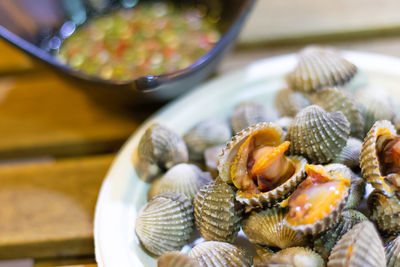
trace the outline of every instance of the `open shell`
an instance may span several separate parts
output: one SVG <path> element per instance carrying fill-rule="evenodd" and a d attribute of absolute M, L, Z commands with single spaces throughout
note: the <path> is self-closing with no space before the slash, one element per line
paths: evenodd
<path fill-rule="evenodd" d="M 306 217 L 304 221 L 300 223 L 298 222 L 294 223 L 289 216 L 290 214 L 288 212 L 285 222 L 289 227 L 296 231 L 300 232 L 304 234 L 310 234 L 314 235 L 320 233 L 324 231 L 333 225 L 338 219 L 347 201 L 348 197 L 351 178 L 351 172 L 346 166 L 339 164 L 330 164 L 323 167 L 327 173 L 337 174 L 338 172 L 344 181 L 345 179 L 344 188 L 339 199 L 337 199 L 334 207 L 332 203 L 329 206 L 329 211 L 324 211 L 322 219 L 316 215 L 317 219 L 311 222 L 306 222 Z M 303 190 L 301 183 L 296 190 L 289 198 L 289 212 L 291 212 L 290 204 L 291 198 L 295 197 L 297 192 Z M 310 186 L 306 188 L 311 188 L 315 185 Z M 309 210 L 308 214 L 310 214 L 312 210 Z M 316 209 L 312 206 L 309 206 L 313 209 Z M 306 179 L 303 183 L 307 183 Z M 348 181 L 348 187 L 346 184 Z M 295 210 L 297 211 L 297 206 Z"/>
<path fill-rule="evenodd" d="M 170 169 L 160 178 L 156 180 L 152 183 L 148 192 L 148 199 L 150 199 L 157 195 L 167 192 L 175 192 L 184 194 L 191 202 L 199 190 L 199 189 L 212 180 L 211 175 L 207 172 L 203 172 L 200 168 L 192 164 L 182 163 L 174 166 Z"/>
<path fill-rule="evenodd" d="M 360 156 L 360 165 L 363 177 L 367 182 L 371 183 L 373 187 L 381 191 L 387 196 L 391 196 L 395 193 L 396 188 L 387 181 L 385 176 L 381 173 L 379 160 L 377 152 L 377 141 L 379 136 L 384 135 L 396 135 L 396 131 L 393 125 L 389 121 L 384 120 L 380 121 L 377 121 L 370 130 L 364 140 L 361 151 Z"/>
<path fill-rule="evenodd" d="M 302 246 L 306 245 L 308 239 L 304 235 L 293 230 L 284 224 L 284 220 L 287 210 L 278 206 L 272 207 L 274 208 L 264 210 L 258 213 L 253 211 L 251 214 L 243 223 L 242 229 L 251 243 L 259 245 L 274 247 L 278 247 L 282 249 L 289 247 Z"/>
<path fill-rule="evenodd" d="M 315 93 L 311 97 L 313 103 L 322 107 L 325 111 L 332 112 L 341 111 L 345 116 L 350 123 L 350 135 L 359 138 L 364 138 L 364 118 L 362 115 L 361 110 L 356 101 L 350 93 L 346 91 L 342 88 L 332 87 L 327 87 Z"/>
<path fill-rule="evenodd" d="M 210 241 L 220 241 L 233 243 L 240 228 L 241 217 L 243 209 L 235 201 L 235 193 L 231 187 L 227 183 L 216 181 L 218 182 L 212 182 L 206 185 L 200 190 L 196 196 L 195 201 L 194 211 L 197 227 L 205 240 Z"/>
<path fill-rule="evenodd" d="M 194 219 L 193 212 L 193 208 L 191 202 L 182 194 L 173 193 L 169 192 L 156 196 L 141 209 L 136 220 L 136 234 L 143 245 L 147 250 L 156 255 L 161 255 L 166 252 L 179 250 L 186 244 L 187 244 L 193 229 L 193 223 Z"/>
<path fill-rule="evenodd" d="M 298 113 L 288 131 L 285 139 L 291 141 L 290 148 L 290 154 L 300 155 L 304 156 L 313 163 L 321 164 L 330 162 L 338 155 L 346 144 L 350 131 L 350 124 L 344 115 L 340 112 L 328 112 L 316 105 L 312 105 L 305 108 Z"/>
<path fill-rule="evenodd" d="M 258 266 L 281 266 L 302 267 L 325 267 L 324 261 L 321 256 L 309 248 L 301 247 L 293 247 L 289 248 L 286 248 L 263 260 L 263 265 Z"/>
<path fill-rule="evenodd" d="M 327 260 L 332 249 L 338 240 L 346 233 L 355 225 L 363 221 L 368 220 L 367 217 L 358 211 L 354 210 L 344 210 L 341 215 L 337 223 L 330 228 L 314 237 L 314 250 L 322 256 L 326 260 Z"/>
<path fill-rule="evenodd" d="M 160 257 L 158 258 L 157 263 L 157 267 L 199 267 L 199 265 L 191 258 L 186 254 L 176 251 L 172 251 L 174 252 L 169 252 L 165 253 Z"/>
<path fill-rule="evenodd" d="M 136 172 L 142 180 L 149 181 L 171 167 L 179 163 L 187 162 L 188 158 L 188 150 L 182 138 L 168 128 L 157 123 L 154 123 L 149 126 L 141 138 L 138 145 L 137 149 L 134 150 L 132 157 L 132 161 Z"/>
<path fill-rule="evenodd" d="M 186 133 L 183 137 L 184 141 L 185 141 L 189 151 L 189 156 L 190 160 L 197 161 L 201 161 L 203 158 L 203 154 L 206 149 L 213 146 L 224 144 L 231 138 L 231 131 L 229 123 L 225 120 L 215 119 L 207 119 L 209 120 L 204 120 L 198 123 Z"/>
<path fill-rule="evenodd" d="M 314 92 L 326 86 L 334 86 L 343 85 L 353 78 L 357 71 L 357 67 L 353 64 L 345 59 L 335 50 L 333 48 L 316 46 L 309 46 L 300 51 L 298 63 L 294 70 L 287 75 L 286 79 L 290 88 L 307 93 Z"/>
<path fill-rule="evenodd" d="M 288 88 L 285 88 L 278 91 L 275 97 L 275 105 L 277 109 L 281 116 L 284 116 L 293 117 L 302 109 L 307 106 L 311 104 L 311 102 L 307 97 L 300 93 L 292 90 Z"/>
<path fill-rule="evenodd" d="M 231 124 L 233 132 L 237 133 L 246 128 L 261 122 L 265 122 L 274 121 L 278 118 L 277 112 L 273 109 L 267 107 L 259 103 L 252 101 L 247 101 L 239 104 L 235 108 L 230 119 Z"/>
<path fill-rule="evenodd" d="M 400 238 L 399 236 L 394 239 L 390 241 L 385 245 L 386 265 L 388 267 L 399 267 L 400 265 Z"/>
<path fill-rule="evenodd" d="M 359 162 L 360 154 L 362 146 L 362 142 L 358 139 L 350 137 L 340 153 L 333 161 L 335 163 L 339 163 L 343 164 L 352 169 L 359 168 Z"/>
<path fill-rule="evenodd" d="M 327 267 L 341 267 L 345 266 L 354 267 L 372 266 L 377 267 L 385 267 L 386 265 L 384 249 L 380 238 L 373 224 L 368 221 L 364 221 L 356 225 L 339 240 L 334 247 L 329 257 Z"/>
<path fill-rule="evenodd" d="M 195 259 L 198 264 L 202 267 L 218 267 L 222 266 L 241 267 L 251 266 L 250 261 L 243 251 L 239 248 L 231 244 L 222 242 L 214 241 L 207 241 L 197 245 L 190 251 L 189 256 Z"/>
<path fill-rule="evenodd" d="M 232 183 L 231 168 L 237 154 L 240 153 L 240 148 L 249 136 L 261 133 L 264 141 L 267 145 L 277 146 L 283 142 L 283 130 L 274 123 L 260 123 L 244 130 L 234 136 L 224 149 L 219 159 L 218 166 L 219 174 L 222 180 L 228 183 Z M 265 192 L 255 193 L 247 193 L 240 190 L 237 193 L 236 199 L 240 202 L 250 207 L 270 207 L 286 198 L 304 178 L 304 167 L 306 162 L 305 158 L 293 156 L 287 158 L 293 165 L 295 169 L 292 175 L 285 181 L 273 189 Z"/>
<path fill-rule="evenodd" d="M 375 222 L 379 230 L 387 234 L 400 234 L 400 202 L 399 198 L 395 195 L 391 197 L 387 197 L 378 190 L 374 190 L 370 195 L 368 199 L 368 206 L 371 212 L 370 219 Z"/>

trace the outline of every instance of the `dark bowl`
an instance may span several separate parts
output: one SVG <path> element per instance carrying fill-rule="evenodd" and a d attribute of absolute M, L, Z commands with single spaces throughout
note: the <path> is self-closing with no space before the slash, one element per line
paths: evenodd
<path fill-rule="evenodd" d="M 150 75 L 126 81 L 108 80 L 76 70 L 61 62 L 53 55 L 52 42 L 62 41 L 62 25 L 79 25 L 93 17 L 106 13 L 122 5 L 128 5 L 138 1 L 132 0 L 13 0 L 1 0 L 0 5 L 0 37 L 37 59 L 53 67 L 65 76 L 73 78 L 81 87 L 90 88 L 94 87 L 98 90 L 116 92 L 134 103 L 149 100 L 164 101 L 177 96 L 192 88 L 204 80 L 214 71 L 224 55 L 232 46 L 255 0 L 198 0 L 174 1 L 177 5 L 181 3 L 206 6 L 209 12 L 219 11 L 220 17 L 217 26 L 222 33 L 220 41 L 209 51 L 187 68 L 171 73 L 154 76 Z"/>

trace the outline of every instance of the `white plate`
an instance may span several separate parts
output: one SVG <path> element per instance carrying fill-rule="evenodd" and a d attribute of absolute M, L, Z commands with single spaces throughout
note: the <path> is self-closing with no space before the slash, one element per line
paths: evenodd
<path fill-rule="evenodd" d="M 197 122 L 203 119 L 213 117 L 227 117 L 236 104 L 245 100 L 254 100 L 266 104 L 272 104 L 274 93 L 284 85 L 283 76 L 295 66 L 296 60 L 295 55 L 287 55 L 258 61 L 238 71 L 220 77 L 201 86 L 193 91 L 173 102 L 158 112 L 148 120 L 130 137 L 117 156 L 102 185 L 96 208 L 94 233 L 96 258 L 99 266 L 113 267 L 156 266 L 156 260 L 152 258 L 142 251 L 134 231 L 135 219 L 140 208 L 145 204 L 149 185 L 140 180 L 137 176 L 131 164 L 131 153 L 138 142 L 146 127 L 151 123 L 157 121 L 172 129 L 181 135 Z M 391 93 L 399 96 L 400 80 L 400 59 L 386 56 L 356 52 L 345 52 L 344 56 L 359 67 L 364 75 L 362 79 L 368 76 L 369 84 L 385 87 Z"/>

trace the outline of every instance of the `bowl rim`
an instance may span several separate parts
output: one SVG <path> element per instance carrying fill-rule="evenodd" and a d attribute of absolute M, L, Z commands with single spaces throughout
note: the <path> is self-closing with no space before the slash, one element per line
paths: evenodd
<path fill-rule="evenodd" d="M 257 0 L 245 0 L 233 22 L 225 32 L 220 40 L 206 53 L 189 66 L 183 69 L 174 72 L 158 75 L 150 75 L 142 76 L 127 80 L 103 79 L 98 76 L 86 74 L 85 72 L 74 69 L 68 65 L 58 60 L 54 56 L 42 49 L 21 37 L 8 30 L 5 26 L 0 25 L 0 37 L 9 43 L 18 48 L 27 54 L 49 65 L 53 66 L 72 77 L 91 82 L 100 83 L 104 85 L 115 86 L 132 86 L 142 92 L 149 92 L 159 90 L 161 84 L 172 82 L 185 78 L 205 67 L 210 60 L 215 57 L 224 50 L 224 48 L 228 46 L 230 41 L 235 37 L 236 30 L 244 21 L 251 9 Z"/>

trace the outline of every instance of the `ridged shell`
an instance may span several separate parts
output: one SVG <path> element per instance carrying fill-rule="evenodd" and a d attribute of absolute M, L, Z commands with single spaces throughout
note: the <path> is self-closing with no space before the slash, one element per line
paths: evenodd
<path fill-rule="evenodd" d="M 296 116 L 286 135 L 286 139 L 291 142 L 290 147 L 290 153 L 304 156 L 312 162 L 310 163 L 327 163 L 334 159 L 341 151 L 346 144 L 350 131 L 350 124 L 344 115 L 340 112 L 328 112 L 316 105 L 311 105 L 300 111 Z"/>
<path fill-rule="evenodd" d="M 341 111 L 345 116 L 350 123 L 350 135 L 359 138 L 364 138 L 364 119 L 362 115 L 361 110 L 353 96 L 342 88 L 329 87 L 321 90 L 315 93 L 311 97 L 313 103 L 322 107 L 325 111 L 332 112 Z"/>
<path fill-rule="evenodd" d="M 367 182 L 371 183 L 373 187 L 380 190 L 388 196 L 392 196 L 394 194 L 392 186 L 385 181 L 385 177 L 381 173 L 379 160 L 376 147 L 378 137 L 382 134 L 381 131 L 385 129 L 392 135 L 396 135 L 396 131 L 393 125 L 389 121 L 384 120 L 380 121 L 377 121 L 370 130 L 364 140 L 361 151 L 360 156 L 360 165 L 363 177 Z"/>
<path fill-rule="evenodd" d="M 400 238 L 399 236 L 397 237 L 386 244 L 385 248 L 386 262 L 386 266 L 389 267 L 400 267 Z"/>
<path fill-rule="evenodd" d="M 222 242 L 212 241 L 207 241 L 197 245 L 190 251 L 189 256 L 195 259 L 201 267 L 222 267 L 226 266 L 235 267 L 243 267 L 247 266 L 250 267 L 251 265 L 250 261 L 245 254 L 241 249 L 231 244 Z"/>
<path fill-rule="evenodd" d="M 329 257 L 327 267 L 340 267 L 344 266 L 353 267 L 385 267 L 386 265 L 384 250 L 381 240 L 373 224 L 368 221 L 364 221 L 356 225 L 339 240 L 334 247 Z"/>
<path fill-rule="evenodd" d="M 346 144 L 340 153 L 333 161 L 335 163 L 339 163 L 343 164 L 352 169 L 360 167 L 359 166 L 359 162 L 360 154 L 362 146 L 362 142 L 358 139 L 350 137 L 348 139 Z"/>
<path fill-rule="evenodd" d="M 204 160 L 207 170 L 207 171 L 211 173 L 212 177 L 216 178 L 218 175 L 218 171 L 217 167 L 218 163 L 218 159 L 221 154 L 223 149 L 225 146 L 226 145 L 221 145 L 219 146 L 215 146 L 208 148 L 204 151 Z"/>
<path fill-rule="evenodd" d="M 345 84 L 356 74 L 357 70 L 356 66 L 342 57 L 336 50 L 328 47 L 309 46 L 300 51 L 298 63 L 294 70 L 287 75 L 286 79 L 289 86 L 294 90 L 309 93 L 316 91 L 326 86 L 336 86 Z"/>
<path fill-rule="evenodd" d="M 187 244 L 193 229 L 193 223 L 194 219 L 193 212 L 193 207 L 190 201 L 182 194 L 173 193 L 169 192 L 155 197 L 141 209 L 136 220 L 136 233 L 139 239 L 145 248 L 152 253 L 158 256 L 166 252 L 179 250 L 186 244 Z"/>
<path fill-rule="evenodd" d="M 212 181 L 211 175 L 207 172 L 203 172 L 200 168 L 192 164 L 182 163 L 174 166 L 170 169 L 160 178 L 156 180 L 152 183 L 148 192 L 148 199 L 150 199 L 157 195 L 167 192 L 175 192 L 184 194 L 191 202 L 197 193 L 200 189 L 202 187 L 209 182 Z"/>
<path fill-rule="evenodd" d="M 296 92 L 288 88 L 285 88 L 278 91 L 275 97 L 275 105 L 277 109 L 281 116 L 283 116 L 294 117 L 300 110 L 309 105 L 311 105 L 311 102 L 308 98 L 302 94 L 298 92 Z"/>
<path fill-rule="evenodd" d="M 331 207 L 331 210 L 329 214 L 325 214 L 325 217 L 321 220 L 308 224 L 304 224 L 294 225 L 288 224 L 289 227 L 296 231 L 300 232 L 304 234 L 308 234 L 315 235 L 324 231 L 333 225 L 339 218 L 342 210 L 343 210 L 348 198 L 349 189 L 344 192 L 341 200 L 339 202 L 336 207 Z M 347 179 L 351 180 L 351 171 L 345 166 L 341 164 L 329 164 L 324 167 L 328 171 L 340 171 L 343 177 L 347 178 Z"/>
<path fill-rule="evenodd" d="M 174 252 L 169 252 L 165 253 L 160 257 L 158 258 L 157 263 L 157 267 L 199 267 L 199 265 L 191 258 L 186 254 L 176 251 L 172 251 Z"/>
<path fill-rule="evenodd" d="M 309 248 L 301 247 L 293 247 L 284 249 L 265 259 L 264 258 L 263 264 L 258 266 L 280 266 L 301 267 L 325 267 L 324 261 L 321 256 Z"/>
<path fill-rule="evenodd" d="M 264 261 L 267 261 L 265 260 L 275 254 L 274 253 L 274 252 L 268 248 L 259 246 L 256 245 L 255 247 L 257 255 L 253 257 L 253 266 L 256 267 L 265 267 Z"/>
<path fill-rule="evenodd" d="M 272 208 L 264 210 L 258 213 L 253 211 L 251 214 L 243 223 L 242 229 L 251 243 L 259 245 L 274 247 L 278 247 L 282 249 L 289 247 L 300 246 L 306 245 L 308 239 L 303 235 L 293 230 L 284 224 L 284 219 L 288 210 L 276 206 Z"/>
<path fill-rule="evenodd" d="M 164 171 L 179 163 L 187 162 L 188 158 L 188 150 L 182 138 L 168 128 L 157 123 L 154 123 L 149 126 L 141 138 L 138 145 L 137 149 L 134 150 L 132 157 L 132 161 L 136 172 L 141 179 L 145 181 L 148 181 L 157 176 Z"/>
<path fill-rule="evenodd" d="M 374 87 L 370 87 L 357 91 L 355 96 L 360 106 L 362 113 L 364 117 L 365 125 L 365 133 L 367 133 L 374 123 L 379 120 L 391 120 L 395 117 L 393 102 L 391 99 L 393 97 L 383 88 Z"/>
<path fill-rule="evenodd" d="M 273 109 L 265 106 L 259 103 L 251 101 L 243 102 L 236 106 L 231 116 L 230 120 L 233 132 L 233 133 L 237 133 L 246 128 L 261 122 L 265 122 L 274 121 L 278 118 L 277 112 Z"/>
<path fill-rule="evenodd" d="M 370 219 L 375 222 L 379 230 L 385 233 L 394 235 L 400 233 L 400 200 L 396 195 L 392 197 L 388 197 L 376 190 L 374 190 L 370 195 L 368 199 L 368 206 L 371 212 Z"/>
<path fill-rule="evenodd" d="M 364 199 L 366 183 L 365 183 L 364 179 L 363 179 L 354 173 L 352 171 L 351 178 L 351 184 L 348 199 L 344 208 L 345 209 L 357 209 L 362 200 Z"/>
<path fill-rule="evenodd" d="M 213 146 L 224 144 L 231 138 L 231 131 L 229 123 L 225 120 L 215 119 L 208 119 L 202 121 L 198 123 L 186 133 L 183 137 L 184 141 L 185 141 L 189 151 L 189 159 L 193 161 L 201 161 L 203 158 L 203 154 L 206 149 Z"/>
<path fill-rule="evenodd" d="M 205 240 L 210 241 L 219 241 L 233 243 L 235 240 L 240 229 L 241 216 L 243 211 L 242 207 L 235 202 L 235 193 L 229 185 L 223 182 L 217 182 L 212 182 L 206 185 L 200 190 L 196 196 L 194 204 L 194 211 L 197 227 Z"/>
<path fill-rule="evenodd" d="M 367 217 L 358 211 L 354 210 L 344 210 L 341 215 L 337 223 L 327 230 L 315 236 L 314 241 L 314 250 L 321 255 L 321 257 L 327 260 L 332 249 L 338 240 L 346 233 L 355 225 L 365 220 L 368 220 Z"/>

